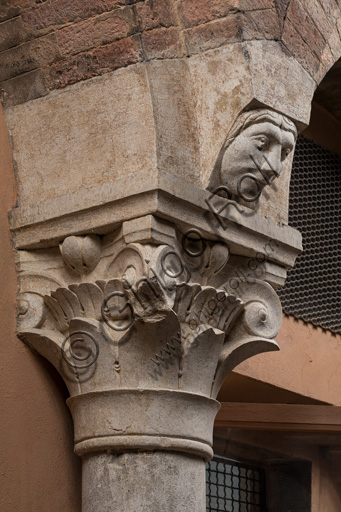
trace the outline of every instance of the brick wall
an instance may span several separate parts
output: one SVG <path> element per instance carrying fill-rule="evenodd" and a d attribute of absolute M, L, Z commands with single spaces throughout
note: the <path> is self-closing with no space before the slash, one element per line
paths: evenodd
<path fill-rule="evenodd" d="M 341 15 L 337 0 L 6 0 L 2 0 L 0 8 L 0 86 L 4 105 L 10 105 L 26 101 L 46 94 L 51 90 L 60 88 L 139 62 L 154 59 L 186 57 L 224 45 L 246 40 L 261 39 L 280 40 L 285 48 L 304 66 L 311 76 L 318 77 L 321 58 L 325 58 L 327 67 L 341 47 L 337 21 Z"/>

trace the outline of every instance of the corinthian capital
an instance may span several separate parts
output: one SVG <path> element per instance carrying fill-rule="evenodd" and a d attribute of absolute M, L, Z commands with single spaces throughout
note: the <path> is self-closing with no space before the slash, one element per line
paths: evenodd
<path fill-rule="evenodd" d="M 236 286 L 237 279 L 232 274 L 253 260 L 240 256 L 238 266 L 226 241 L 205 238 L 196 227 L 184 231 L 151 215 L 140 219 L 124 222 L 120 228 L 104 237 L 81 235 L 68 237 L 60 242 L 59 248 L 22 254 L 22 297 L 20 303 L 20 337 L 55 366 L 65 381 L 70 393 L 68 404 L 75 420 L 75 451 L 80 454 L 98 450 L 145 449 L 179 450 L 196 454 L 206 459 L 211 456 L 211 426 L 218 408 L 215 398 L 226 375 L 240 362 L 260 352 L 279 349 L 274 339 L 281 324 L 281 305 L 271 284 L 259 279 L 260 274 L 248 275 Z M 181 415 L 181 422 L 168 420 L 176 409 Z M 264 258 L 262 272 L 266 275 Z"/>

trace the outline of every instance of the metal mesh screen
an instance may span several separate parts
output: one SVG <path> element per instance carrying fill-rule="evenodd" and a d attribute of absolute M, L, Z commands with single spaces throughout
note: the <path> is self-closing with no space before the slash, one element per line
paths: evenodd
<path fill-rule="evenodd" d="M 341 239 L 340 235 L 341 181 L 341 159 L 299 135 L 294 158 L 290 188 L 289 224 L 302 232 L 304 252 L 297 258 L 294 269 L 288 272 L 288 277 L 284 288 L 279 292 L 284 312 L 291 315 L 336 333 L 341 333 Z"/>
<path fill-rule="evenodd" d="M 248 466 L 225 458 L 216 457 L 206 465 L 206 512 L 265 512 L 265 472 L 261 469 Z"/>

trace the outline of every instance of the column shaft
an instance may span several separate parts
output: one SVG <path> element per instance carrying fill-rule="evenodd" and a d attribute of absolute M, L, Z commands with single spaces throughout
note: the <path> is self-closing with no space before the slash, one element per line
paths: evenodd
<path fill-rule="evenodd" d="M 83 503 L 82 512 L 205 512 L 206 508 L 205 487 L 205 461 L 197 457 L 185 454 L 166 452 L 145 452 L 137 453 L 132 452 L 128 453 L 96 453 L 83 456 L 83 486 L 82 497 Z"/>

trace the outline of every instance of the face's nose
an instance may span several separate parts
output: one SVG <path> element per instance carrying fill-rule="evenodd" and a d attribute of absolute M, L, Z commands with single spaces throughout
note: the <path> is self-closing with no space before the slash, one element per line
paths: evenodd
<path fill-rule="evenodd" d="M 271 181 L 280 175 L 282 169 L 281 148 L 281 144 L 276 144 L 271 147 L 268 151 L 264 151 L 262 154 L 263 163 L 261 167 L 262 170 L 266 175 L 269 179 Z"/>

